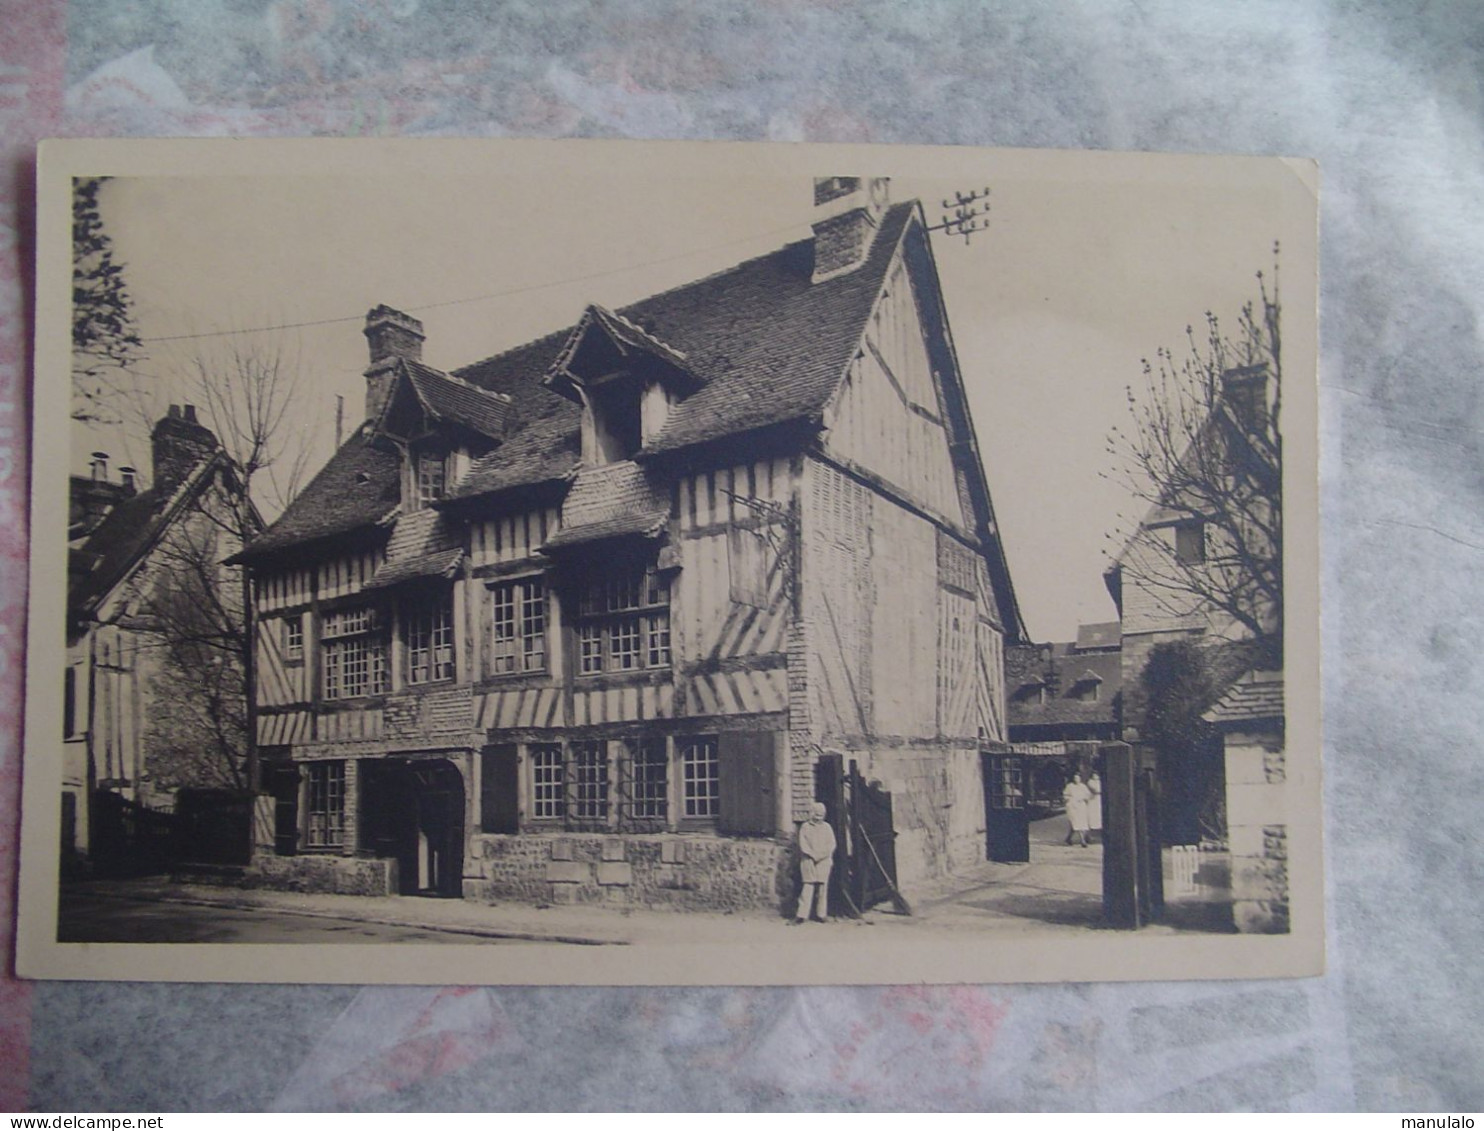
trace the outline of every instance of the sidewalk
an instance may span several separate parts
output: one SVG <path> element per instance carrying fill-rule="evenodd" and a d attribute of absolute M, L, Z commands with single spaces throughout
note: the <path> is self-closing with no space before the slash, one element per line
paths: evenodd
<path fill-rule="evenodd" d="M 1101 849 L 1035 844 L 1030 864 L 982 863 L 952 877 L 921 885 L 911 894 L 912 916 L 897 914 L 886 903 L 859 918 L 794 927 L 776 914 L 690 912 L 576 905 L 540 907 L 521 903 L 477 904 L 461 900 L 304 894 L 174 882 L 162 877 L 75 884 L 63 890 L 113 900 L 271 911 L 303 916 L 468 935 L 470 943 L 480 938 L 587 945 L 642 945 L 650 943 L 729 944 L 775 942 L 782 931 L 799 931 L 809 938 L 833 937 L 836 933 L 872 927 L 888 932 L 1054 934 L 1084 934 L 1089 930 L 1102 930 Z M 1167 921 L 1144 928 L 1150 934 L 1222 931 L 1222 907 L 1205 892 L 1198 897 L 1172 901 Z"/>

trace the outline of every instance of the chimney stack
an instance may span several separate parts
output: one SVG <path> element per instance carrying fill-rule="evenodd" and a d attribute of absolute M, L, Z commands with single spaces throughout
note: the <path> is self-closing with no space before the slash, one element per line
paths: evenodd
<path fill-rule="evenodd" d="M 814 198 L 816 218 L 813 224 L 815 261 L 812 280 L 816 283 L 848 273 L 860 267 L 869 255 L 888 201 L 888 178 L 825 177 L 814 180 Z"/>
<path fill-rule="evenodd" d="M 197 422 L 195 405 L 182 406 L 171 404 L 168 409 L 167 415 L 156 423 L 151 434 L 153 488 L 167 493 L 184 480 L 197 465 L 214 454 L 218 447 L 217 437 L 211 430 Z"/>
<path fill-rule="evenodd" d="M 92 455 L 90 466 L 92 481 L 106 482 L 108 478 L 108 453 L 101 451 L 94 451 Z"/>
<path fill-rule="evenodd" d="M 121 466 L 119 470 L 121 479 L 121 485 L 128 497 L 133 495 L 137 492 L 136 469 L 130 466 Z"/>
<path fill-rule="evenodd" d="M 424 338 L 423 325 L 420 320 L 388 306 L 379 305 L 368 311 L 363 332 L 369 346 L 369 364 L 364 372 L 367 381 L 366 398 L 366 418 L 369 422 L 379 416 L 389 396 L 399 360 L 421 361 Z"/>
<path fill-rule="evenodd" d="M 1250 435 L 1260 434 L 1268 428 L 1269 408 L 1269 371 L 1265 362 L 1249 366 L 1229 369 L 1221 374 L 1222 394 L 1241 428 Z"/>

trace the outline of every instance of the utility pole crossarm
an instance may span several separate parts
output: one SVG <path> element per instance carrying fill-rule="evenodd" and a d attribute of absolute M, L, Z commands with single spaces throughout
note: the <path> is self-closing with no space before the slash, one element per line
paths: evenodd
<path fill-rule="evenodd" d="M 926 227 L 927 232 L 942 231 L 953 236 L 963 236 L 966 245 L 970 243 L 973 234 L 987 230 L 989 226 L 988 216 L 990 188 L 986 186 L 982 190 L 956 191 L 952 199 L 945 198 L 940 204 L 944 211 L 940 223 Z"/>

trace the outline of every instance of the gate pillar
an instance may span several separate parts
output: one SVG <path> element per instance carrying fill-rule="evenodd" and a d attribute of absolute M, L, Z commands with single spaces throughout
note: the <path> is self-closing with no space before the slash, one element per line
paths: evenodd
<path fill-rule="evenodd" d="M 1104 918 L 1111 927 L 1134 930 L 1157 918 L 1163 909 L 1163 889 L 1153 768 L 1146 751 L 1120 742 L 1101 745 L 1104 818 L 1103 885 Z"/>

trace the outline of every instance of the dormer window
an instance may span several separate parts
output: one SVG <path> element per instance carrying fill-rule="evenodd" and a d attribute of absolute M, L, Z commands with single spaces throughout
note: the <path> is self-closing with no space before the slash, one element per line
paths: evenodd
<path fill-rule="evenodd" d="M 443 454 L 423 452 L 416 455 L 415 484 L 415 499 L 417 509 L 421 509 L 434 502 L 443 498 L 446 492 L 447 468 L 447 458 Z"/>
<path fill-rule="evenodd" d="M 595 305 L 588 307 L 543 380 L 545 386 L 582 407 L 582 460 L 587 466 L 599 466 L 630 459 L 660 434 L 674 405 L 706 382 L 687 366 L 686 355 L 655 336 L 655 328 L 641 317 L 630 319 Z"/>
<path fill-rule="evenodd" d="M 631 459 L 639 450 L 643 441 L 640 394 L 634 381 L 619 378 L 588 390 L 588 411 L 592 417 L 593 449 L 591 462 L 596 465 Z"/>

